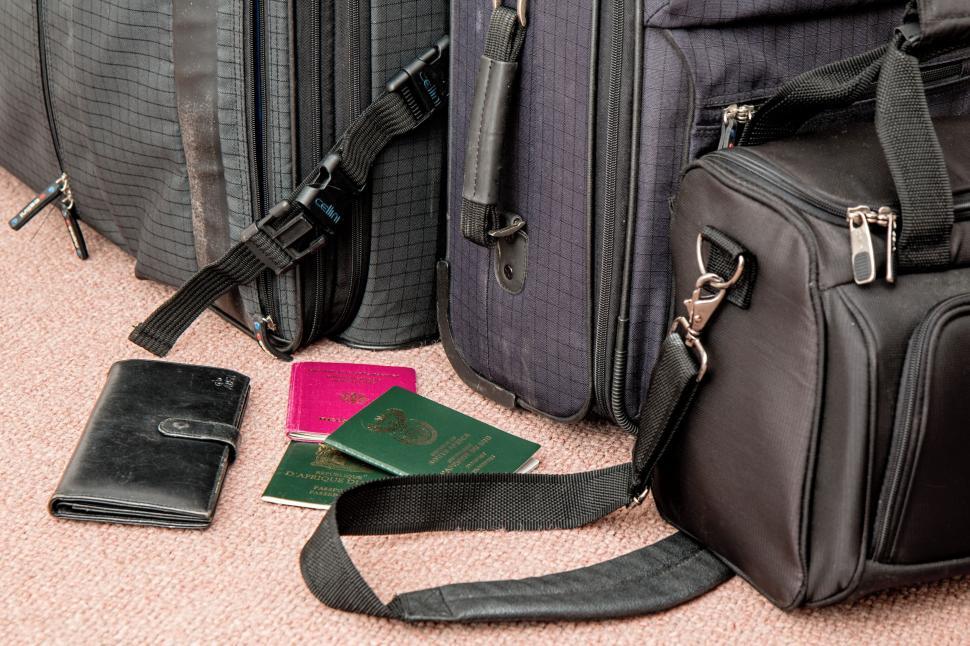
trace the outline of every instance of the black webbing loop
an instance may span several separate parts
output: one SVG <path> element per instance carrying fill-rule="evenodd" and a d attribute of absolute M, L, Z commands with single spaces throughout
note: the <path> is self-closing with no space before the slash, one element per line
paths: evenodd
<path fill-rule="evenodd" d="M 594 471 L 566 475 L 512 474 L 417 476 L 376 481 L 351 489 L 337 499 L 301 553 L 301 571 L 310 590 L 321 602 L 336 609 L 410 621 L 491 621 L 600 619 L 651 613 L 672 607 L 703 594 L 729 578 L 732 573 L 718 558 L 681 533 L 642 549 L 590 567 L 530 579 L 457 584 L 403 594 L 384 605 L 368 585 L 347 554 L 340 535 L 366 535 L 459 530 L 492 530 L 531 531 L 574 528 L 591 523 L 636 500 L 647 483 L 656 461 L 676 431 L 697 388 L 697 363 L 681 337 L 673 334 L 665 342 L 654 375 L 632 462 Z"/>
<path fill-rule="evenodd" d="M 494 9 L 486 36 L 484 51 L 479 68 L 475 94 L 468 127 L 460 218 L 463 237 L 481 246 L 491 246 L 496 241 L 487 234 L 499 226 L 499 177 L 504 153 L 505 133 L 512 102 L 512 87 L 527 31 L 514 9 L 500 5 Z"/>
<path fill-rule="evenodd" d="M 870 95 L 878 78 L 887 46 L 809 71 L 796 77 L 782 86 L 777 93 L 758 109 L 752 119 L 744 129 L 739 142 L 740 146 L 755 146 L 794 135 L 811 118 L 823 112 L 848 106 Z"/>
<path fill-rule="evenodd" d="M 743 273 L 726 295 L 727 301 L 743 309 L 750 308 L 758 273 L 758 264 L 757 257 L 735 240 L 715 227 L 705 226 L 701 237 L 702 241 L 707 242 L 709 250 L 704 267 L 704 273 L 710 272 L 719 276 L 726 277 L 732 276 L 738 267 L 739 259 L 744 258 L 744 268 Z"/>
<path fill-rule="evenodd" d="M 179 337 L 203 311 L 229 290 L 253 281 L 265 270 L 279 274 L 290 270 L 298 261 L 326 244 L 349 214 L 346 203 L 365 188 L 371 166 L 391 140 L 417 128 L 439 110 L 447 98 L 447 61 L 448 37 L 444 37 L 389 81 L 385 92 L 353 121 L 336 145 L 320 163 L 317 171 L 298 186 L 289 199 L 272 208 L 268 215 L 245 230 L 240 240 L 218 261 L 201 269 L 130 334 L 129 340 L 158 356 L 166 355 Z"/>

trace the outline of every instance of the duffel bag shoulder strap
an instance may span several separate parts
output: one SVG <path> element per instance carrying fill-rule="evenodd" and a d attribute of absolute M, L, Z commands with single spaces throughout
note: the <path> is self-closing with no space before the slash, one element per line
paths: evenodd
<path fill-rule="evenodd" d="M 656 464 L 680 428 L 707 370 L 707 356 L 699 336 L 724 300 L 746 309 L 758 270 L 754 257 L 721 232 L 708 228 L 697 242 L 710 244 L 708 261 L 687 304 L 687 315 L 678 319 L 665 340 L 653 372 L 630 463 L 598 470 L 565 475 L 501 474 L 418 476 L 374 481 L 347 491 L 337 499 L 301 554 L 301 569 L 308 587 L 324 604 L 337 609 L 410 621 L 496 621 L 601 619 L 646 614 L 670 608 L 702 595 L 730 578 L 733 573 L 718 557 L 681 532 L 654 544 L 589 567 L 527 579 L 456 584 L 397 595 L 388 605 L 381 602 L 351 561 L 342 543 L 341 535 L 372 535 L 454 530 L 492 530 L 531 531 L 574 528 L 593 522 L 625 506 L 636 506 L 645 500 Z"/>
<path fill-rule="evenodd" d="M 456 584 L 401 594 L 385 605 L 375 594 L 347 555 L 340 535 L 369 535 L 461 530 L 531 531 L 574 528 L 585 525 L 643 499 L 654 464 L 681 422 L 697 388 L 700 364 L 679 334 L 673 334 L 665 341 L 648 397 L 651 404 L 642 422 L 632 462 L 599 470 L 566 475 L 496 474 L 404 477 L 375 481 L 355 488 L 339 496 L 301 553 L 301 569 L 307 586 L 321 602 L 336 609 L 409 621 L 500 621 L 601 619 L 645 614 L 670 608 L 707 592 L 732 576 L 731 570 L 714 555 L 682 533 L 608 561 L 580 569 L 527 579 Z"/>
<path fill-rule="evenodd" d="M 448 56 L 449 38 L 445 36 L 388 81 L 385 92 L 355 118 L 338 142 L 321 162 L 315 172 L 301 183 L 288 199 L 273 207 L 266 216 L 246 229 L 238 242 L 222 258 L 199 271 L 131 333 L 129 340 L 158 356 L 165 356 L 187 327 L 221 296 L 233 288 L 253 281 L 263 272 L 269 270 L 278 275 L 290 270 L 303 258 L 317 251 L 331 239 L 351 210 L 348 206 L 365 189 L 372 164 L 392 139 L 417 129 L 445 104 L 448 94 Z"/>

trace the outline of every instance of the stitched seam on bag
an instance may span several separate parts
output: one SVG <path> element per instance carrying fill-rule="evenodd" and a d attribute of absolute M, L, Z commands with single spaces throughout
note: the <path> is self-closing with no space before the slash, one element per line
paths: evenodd
<path fill-rule="evenodd" d="M 821 376 L 821 365 L 824 341 L 820 340 L 820 335 L 824 334 L 824 309 L 819 298 L 818 241 L 814 232 L 803 220 L 798 211 L 784 201 L 778 201 L 749 180 L 739 177 L 728 179 L 706 164 L 700 163 L 696 168 L 702 170 L 715 181 L 731 190 L 768 207 L 770 211 L 792 227 L 805 244 L 809 262 L 809 279 L 808 287 L 813 318 L 817 359 L 814 363 L 813 380 L 817 387 Z M 821 394 L 825 389 L 816 387 L 812 412 L 812 430 L 804 467 L 802 471 L 802 485 L 799 500 L 797 547 L 800 570 L 800 583 L 793 597 L 784 608 L 794 608 L 805 595 L 808 583 L 808 561 L 806 557 L 807 532 L 805 511 L 809 504 L 806 495 L 810 490 L 808 481 L 815 471 L 809 469 L 817 464 L 817 449 L 818 423 L 822 409 Z M 759 586 L 754 587 L 763 592 Z"/>
<path fill-rule="evenodd" d="M 660 13 L 665 10 L 668 10 L 671 0 L 667 0 L 667 1 L 657 8 L 654 12 L 647 16 L 645 20 L 646 26 L 649 26 L 650 21 L 651 21 Z"/>
<path fill-rule="evenodd" d="M 895 557 L 904 519 L 910 507 L 912 492 L 923 451 L 923 446 L 927 436 L 926 427 L 929 410 L 931 380 L 925 378 L 925 373 L 930 372 L 933 368 L 928 364 L 936 358 L 938 350 L 939 340 L 946 328 L 958 318 L 965 316 L 966 302 L 950 310 L 938 324 L 932 334 L 928 348 L 927 363 L 925 372 L 921 369 L 919 378 L 924 384 L 919 390 L 919 399 L 918 406 L 914 407 L 914 412 L 918 411 L 920 418 L 920 429 L 918 443 L 910 445 L 911 457 L 907 459 L 911 462 L 904 493 L 902 489 L 897 490 L 897 495 L 902 495 L 902 503 L 897 513 L 895 526 L 891 528 L 892 535 L 887 556 L 891 559 Z M 915 439 L 911 436 L 910 443 Z"/>
<path fill-rule="evenodd" d="M 695 551 L 658 570 L 648 569 L 646 574 L 650 576 L 659 576 L 686 565 L 690 562 L 704 553 L 704 548 L 698 546 Z M 583 585 L 579 592 L 603 590 L 609 590 L 620 584 L 641 579 L 643 572 L 639 575 L 635 574 L 617 579 L 608 583 L 595 585 Z M 522 592 L 507 592 L 495 594 L 484 594 L 461 596 L 455 595 L 454 600 L 469 601 L 494 598 L 499 599 L 524 596 Z M 578 590 L 561 590 L 541 593 L 540 597 L 555 597 L 575 594 Z M 568 574 L 579 570 L 572 570 L 533 578 L 541 579 L 545 576 L 556 576 L 560 574 Z M 458 587 L 465 585 L 476 585 L 472 584 L 454 584 Z"/>
<path fill-rule="evenodd" d="M 485 118 L 485 106 L 492 91 L 491 80 L 494 60 L 488 58 L 488 65 L 486 73 L 485 90 L 483 95 L 482 108 L 479 117 L 478 136 L 475 147 L 476 151 L 474 170 L 474 181 L 473 194 L 477 199 L 480 175 L 479 171 L 481 164 L 482 142 L 484 134 Z"/>

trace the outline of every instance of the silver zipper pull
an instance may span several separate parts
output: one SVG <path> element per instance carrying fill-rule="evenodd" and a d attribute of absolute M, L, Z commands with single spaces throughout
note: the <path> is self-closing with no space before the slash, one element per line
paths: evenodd
<path fill-rule="evenodd" d="M 12 218 L 8 222 L 9 226 L 15 230 L 19 230 L 48 206 L 53 203 L 59 198 L 65 195 L 65 191 L 69 190 L 68 179 L 66 173 L 62 173 L 62 175 L 55 180 L 46 188 L 42 192 L 37 195 Z"/>
<path fill-rule="evenodd" d="M 850 233 L 851 259 L 853 274 L 856 284 L 861 285 L 872 283 L 876 276 L 874 250 L 869 222 L 870 218 L 876 215 L 868 206 L 860 206 L 848 209 L 847 218 Z"/>
<path fill-rule="evenodd" d="M 746 125 L 753 117 L 756 111 L 755 106 L 749 105 L 742 105 L 732 104 L 723 111 L 721 135 L 718 148 L 720 150 L 733 148 L 736 144 L 740 133 Z"/>
<path fill-rule="evenodd" d="M 898 219 L 896 213 L 888 207 L 880 207 L 878 214 L 881 224 L 883 221 L 887 230 L 886 239 L 886 271 L 885 278 L 888 283 L 893 284 L 896 280 L 895 261 L 897 230 L 897 225 Z"/>

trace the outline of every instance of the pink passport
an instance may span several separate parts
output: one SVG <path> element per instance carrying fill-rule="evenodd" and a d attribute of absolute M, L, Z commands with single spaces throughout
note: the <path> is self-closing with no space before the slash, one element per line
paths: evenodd
<path fill-rule="evenodd" d="M 342 363 L 300 362 L 292 364 L 286 427 L 286 435 L 293 440 L 308 442 L 322 442 L 325 436 L 335 430 L 374 399 L 383 394 L 392 387 L 397 386 L 412 392 L 416 392 L 416 372 L 411 368 Z"/>

